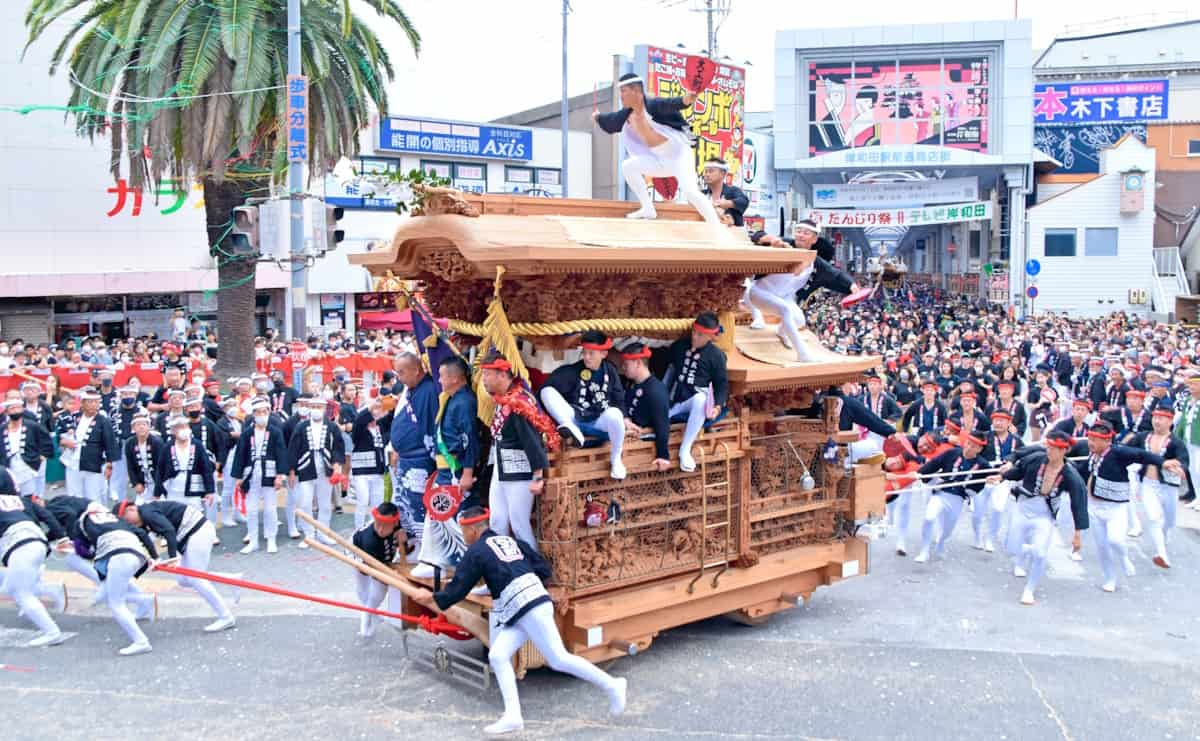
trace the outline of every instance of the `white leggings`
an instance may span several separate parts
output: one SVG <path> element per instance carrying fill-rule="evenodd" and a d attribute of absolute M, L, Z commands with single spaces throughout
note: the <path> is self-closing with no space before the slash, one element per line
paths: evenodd
<path fill-rule="evenodd" d="M 686 425 L 680 448 L 681 453 L 686 453 L 690 456 L 692 446 L 702 429 L 706 419 L 707 391 L 697 391 L 692 397 L 684 401 L 672 405 L 668 413 L 669 417 L 686 412 L 687 416 Z"/>
<path fill-rule="evenodd" d="M 543 603 L 533 608 L 512 625 L 500 627 L 493 632 L 491 647 L 489 651 L 489 662 L 497 680 L 504 703 L 504 716 L 510 718 L 522 718 L 515 674 L 511 659 L 526 641 L 531 641 L 545 658 L 548 666 L 556 671 L 566 673 L 588 682 L 608 692 L 614 687 L 614 681 L 612 677 L 585 659 L 569 653 L 564 646 L 554 620 L 553 604 Z"/>
<path fill-rule="evenodd" d="M 898 541 L 904 542 L 909 526 L 912 499 L 915 494 L 912 487 L 898 490 L 896 499 L 886 505 L 888 523 L 896 528 L 896 537 Z"/>
<path fill-rule="evenodd" d="M 1166 557 L 1166 545 L 1170 530 L 1175 528 L 1179 493 L 1179 487 L 1165 483 L 1160 480 L 1142 479 L 1141 489 L 1150 535 L 1158 555 Z"/>
<path fill-rule="evenodd" d="M 973 509 L 972 514 L 972 525 L 976 541 L 984 540 L 993 542 L 998 538 L 1005 510 L 1010 497 L 1011 487 L 1008 483 L 1003 482 L 993 485 L 985 485 L 981 492 L 972 496 Z"/>
<path fill-rule="evenodd" d="M 186 568 L 201 571 L 208 571 L 216 529 L 210 520 L 204 523 L 188 540 L 181 558 L 181 565 Z M 218 618 L 228 617 L 229 610 L 210 581 L 180 576 L 178 582 L 180 586 L 194 590 L 207 602 Z"/>
<path fill-rule="evenodd" d="M 1045 571 L 1046 561 L 1055 529 L 1055 520 L 1051 515 L 1047 501 L 1044 497 L 1020 497 L 1012 509 L 1012 514 L 1006 542 L 1006 550 L 1012 556 L 1014 565 L 1028 572 L 1026 587 L 1031 591 L 1036 589 Z M 1065 497 L 1060 499 L 1060 506 L 1070 506 Z"/>
<path fill-rule="evenodd" d="M 616 462 L 621 460 L 623 449 L 625 433 L 624 416 L 620 410 L 615 407 L 610 407 L 589 424 L 606 433 L 611 447 L 610 454 L 610 462 Z M 577 423 L 575 410 L 554 387 L 544 386 L 540 393 L 540 399 L 550 415 L 558 424 L 568 427 L 573 433 L 584 436 Z"/>
<path fill-rule="evenodd" d="M 132 582 L 137 572 L 144 564 L 144 559 L 132 553 L 120 553 L 108 558 L 105 588 L 108 605 L 115 621 L 124 631 L 133 643 L 148 643 L 148 639 L 138 625 L 134 616 L 126 604 Z M 141 598 L 152 599 L 150 595 L 143 593 Z"/>
<path fill-rule="evenodd" d="M 1126 536 L 1128 524 L 1127 515 L 1128 510 L 1127 503 L 1104 501 L 1091 497 L 1088 504 L 1090 529 L 1096 544 L 1105 582 L 1116 584 L 1117 570 L 1123 567 L 1128 558 Z"/>
<path fill-rule="evenodd" d="M 333 509 L 331 497 L 332 487 L 328 479 L 322 475 L 312 480 L 298 482 L 296 489 L 298 493 L 296 506 L 298 510 L 311 515 L 315 498 L 318 510 L 317 520 L 323 525 L 328 527 L 330 523 Z M 324 542 L 329 538 L 323 534 L 317 535 L 314 527 L 306 522 L 301 521 L 299 525 L 301 531 Z"/>
<path fill-rule="evenodd" d="M 678 184 L 678 190 L 708 223 L 720 224 L 720 220 L 710 199 L 700 191 L 693 150 L 677 141 L 670 139 L 653 149 L 653 154 L 628 157 L 623 161 L 621 167 L 628 187 L 644 209 L 653 208 L 653 202 L 645 181 L 646 177 L 674 177 Z"/>
<path fill-rule="evenodd" d="M 379 608 L 388 592 L 388 585 L 356 570 L 356 592 L 359 601 L 363 606 L 375 609 Z M 370 613 L 362 612 L 360 619 L 360 633 L 368 636 L 379 617 Z"/>
<path fill-rule="evenodd" d="M 779 332 L 787 338 L 799 360 L 804 361 L 810 359 L 798 331 L 806 326 L 806 319 L 801 309 L 791 297 L 786 298 L 778 296 L 757 286 L 752 286 L 749 290 L 749 299 L 752 305 L 764 312 L 776 313 L 781 319 L 781 324 Z"/>
<path fill-rule="evenodd" d="M 275 540 L 278 528 L 277 515 L 277 498 L 275 489 L 268 486 L 261 486 L 256 483 L 252 483 L 249 492 L 245 495 L 246 511 L 247 534 L 250 538 L 252 544 L 257 542 L 259 535 L 259 512 L 261 507 L 263 523 L 262 536 L 271 543 Z"/>
<path fill-rule="evenodd" d="M 922 529 L 922 553 L 927 553 L 934 544 L 935 530 L 941 530 L 937 536 L 936 551 L 942 553 L 958 521 L 966 501 L 963 497 L 943 491 L 932 491 L 927 504 Z"/>
<path fill-rule="evenodd" d="M 354 474 L 351 479 L 351 489 L 355 498 L 355 529 L 360 529 L 371 519 L 371 510 L 383 502 L 384 492 L 384 480 L 382 474 Z"/>
<path fill-rule="evenodd" d="M 46 554 L 46 547 L 44 542 L 30 542 L 16 548 L 10 552 L 7 568 L 2 579 L 2 591 L 11 597 L 23 614 L 43 633 L 57 633 L 60 629 L 37 597 L 48 593 L 47 585 L 41 583 L 40 575 Z"/>
<path fill-rule="evenodd" d="M 498 534 L 511 536 L 526 543 L 537 551 L 537 543 L 531 525 L 533 498 L 529 481 L 501 482 L 498 470 L 493 472 L 489 494 L 490 515 L 489 524 L 492 530 Z"/>

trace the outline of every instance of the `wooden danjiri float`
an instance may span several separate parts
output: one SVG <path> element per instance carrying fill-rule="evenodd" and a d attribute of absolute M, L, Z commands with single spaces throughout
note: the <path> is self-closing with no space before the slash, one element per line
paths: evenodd
<path fill-rule="evenodd" d="M 702 433 L 695 447 L 696 472 L 655 471 L 653 441 L 627 441 L 623 456 L 629 475 L 623 482 L 610 479 L 607 446 L 557 451 L 533 520 L 540 550 L 554 567 L 550 587 L 563 640 L 569 650 L 596 663 L 647 649 L 661 631 L 721 614 L 753 625 L 808 598 L 816 588 L 867 572 L 868 544 L 855 535 L 856 523 L 884 512 L 884 479 L 879 464 L 848 464 L 846 444 L 859 436 L 839 432 L 832 399 L 819 420 L 787 415 L 786 410 L 811 406 L 812 392 L 862 376 L 879 358 L 841 356 L 820 348 L 816 336 L 807 336 L 820 362 L 794 363 L 772 328 L 756 331 L 737 325 L 737 309 L 747 276 L 788 271 L 813 260 L 813 251 L 754 246 L 744 230 L 704 224 L 689 206 L 659 205 L 657 221 L 624 219 L 629 203 L 494 195 L 473 196 L 442 189 L 428 195 L 420 214 L 403 220 L 390 246 L 350 258 L 375 273 L 417 280 L 433 314 L 449 318 L 460 348 L 478 341 L 476 360 L 496 346 L 528 377 L 516 349 L 518 339 L 541 352 L 562 352 L 585 329 L 599 329 L 616 338 L 676 339 L 701 311 L 717 311 L 724 329 L 716 342 L 727 353 L 730 396 L 728 415 Z M 619 505 L 619 521 L 591 528 L 583 522 L 588 502 Z M 529 644 L 518 655 L 518 674 L 543 662 Z M 491 600 L 474 596 L 462 605 L 486 619 Z M 451 655 L 441 648 L 433 665 L 448 672 Z M 683 425 L 675 425 L 670 445 L 676 457 Z M 490 640 L 479 619 L 473 632 L 486 645 Z M 490 419 L 491 407 L 481 393 L 480 416 Z"/>

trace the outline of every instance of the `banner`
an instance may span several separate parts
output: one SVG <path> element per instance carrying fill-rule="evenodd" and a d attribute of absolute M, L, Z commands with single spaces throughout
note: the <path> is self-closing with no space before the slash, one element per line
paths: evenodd
<path fill-rule="evenodd" d="M 908 227 L 929 224 L 952 223 L 988 219 L 992 217 L 992 202 L 977 202 L 915 208 L 893 209 L 867 209 L 841 210 L 811 209 L 807 216 L 821 226 L 860 227 L 891 226 L 903 226 Z"/>
<path fill-rule="evenodd" d="M 1147 138 L 1147 125 L 1140 123 L 1126 124 L 1087 124 L 1076 126 L 1034 126 L 1034 147 L 1053 157 L 1063 166 L 1055 171 L 1056 174 L 1076 174 L 1099 173 L 1100 152 L 1113 146 L 1126 135 L 1132 135 L 1144 143 Z"/>
<path fill-rule="evenodd" d="M 874 207 L 926 205 L 944 203 L 976 202 L 979 196 L 978 177 L 963 177 L 912 181 L 832 184 L 813 185 L 813 205 L 819 208 Z"/>
<path fill-rule="evenodd" d="M 1035 124 L 1111 123 L 1139 121 L 1162 121 L 1168 118 L 1169 80 L 1163 79 L 1142 81 L 1077 82 L 1036 83 L 1034 93 Z"/>
<path fill-rule="evenodd" d="M 711 82 L 702 90 L 694 91 L 698 95 L 690 111 L 685 111 L 684 116 L 691 125 L 693 134 L 697 137 L 696 156 L 698 175 L 705 160 L 714 157 L 722 160 L 728 165 L 731 182 L 737 182 L 742 164 L 742 146 L 744 135 L 745 69 L 719 63 Z M 686 78 L 688 62 L 696 56 L 656 47 L 647 47 L 646 95 L 653 97 L 678 97 L 685 94 L 681 80 Z"/>

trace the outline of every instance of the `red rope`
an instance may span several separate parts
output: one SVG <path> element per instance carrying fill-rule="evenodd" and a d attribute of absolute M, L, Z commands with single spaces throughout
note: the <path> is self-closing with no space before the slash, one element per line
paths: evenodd
<path fill-rule="evenodd" d="M 155 570 L 192 578 L 196 578 L 237 587 L 363 612 L 391 618 L 418 625 L 422 629 L 431 633 L 447 636 L 455 640 L 471 640 L 474 636 L 460 626 L 450 622 L 442 615 L 431 617 L 427 615 L 416 616 L 396 613 L 275 587 L 217 574 L 169 564 L 156 564 Z"/>

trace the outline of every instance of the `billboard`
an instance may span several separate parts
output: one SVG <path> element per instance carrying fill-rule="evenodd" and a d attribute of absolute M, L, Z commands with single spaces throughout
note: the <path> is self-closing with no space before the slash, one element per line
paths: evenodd
<path fill-rule="evenodd" d="M 990 58 L 986 56 L 950 56 L 919 59 L 890 59 L 813 62 L 808 64 L 809 128 L 809 155 L 813 155 L 852 148 L 885 145 L 935 145 L 986 153 L 988 148 L 988 123 L 990 108 Z"/>
<path fill-rule="evenodd" d="M 455 155 L 473 158 L 526 161 L 533 158 L 533 135 L 530 129 L 402 117 L 383 117 L 379 123 L 379 139 L 377 151 L 407 152 L 436 155 Z"/>
<path fill-rule="evenodd" d="M 1133 123 L 1129 124 L 1097 124 L 1074 126 L 1034 126 L 1034 147 L 1059 161 L 1063 166 L 1053 172 L 1060 174 L 1090 174 L 1099 172 L 1100 151 L 1113 146 L 1128 133 L 1145 143 L 1147 136 L 1146 124 Z"/>
<path fill-rule="evenodd" d="M 979 199 L 978 177 L 963 177 L 912 181 L 819 184 L 813 186 L 812 205 L 818 208 L 830 208 L 926 205 L 930 204 L 972 202 Z"/>
<path fill-rule="evenodd" d="M 742 148 L 744 131 L 745 68 L 719 64 L 710 83 L 704 90 L 696 91 L 697 98 L 691 110 L 683 112 L 697 140 L 696 148 L 697 174 L 702 170 L 701 162 L 711 157 L 722 159 L 728 165 L 731 181 L 737 183 L 742 162 Z M 653 46 L 647 48 L 646 95 L 654 97 L 682 97 L 684 90 L 680 81 L 684 79 L 688 60 L 694 56 Z"/>
<path fill-rule="evenodd" d="M 1035 125 L 1055 124 L 1106 123 L 1141 121 L 1162 121 L 1167 119 L 1169 80 L 1157 80 L 1072 83 L 1068 82 L 1040 83 L 1035 85 L 1034 96 Z"/>

